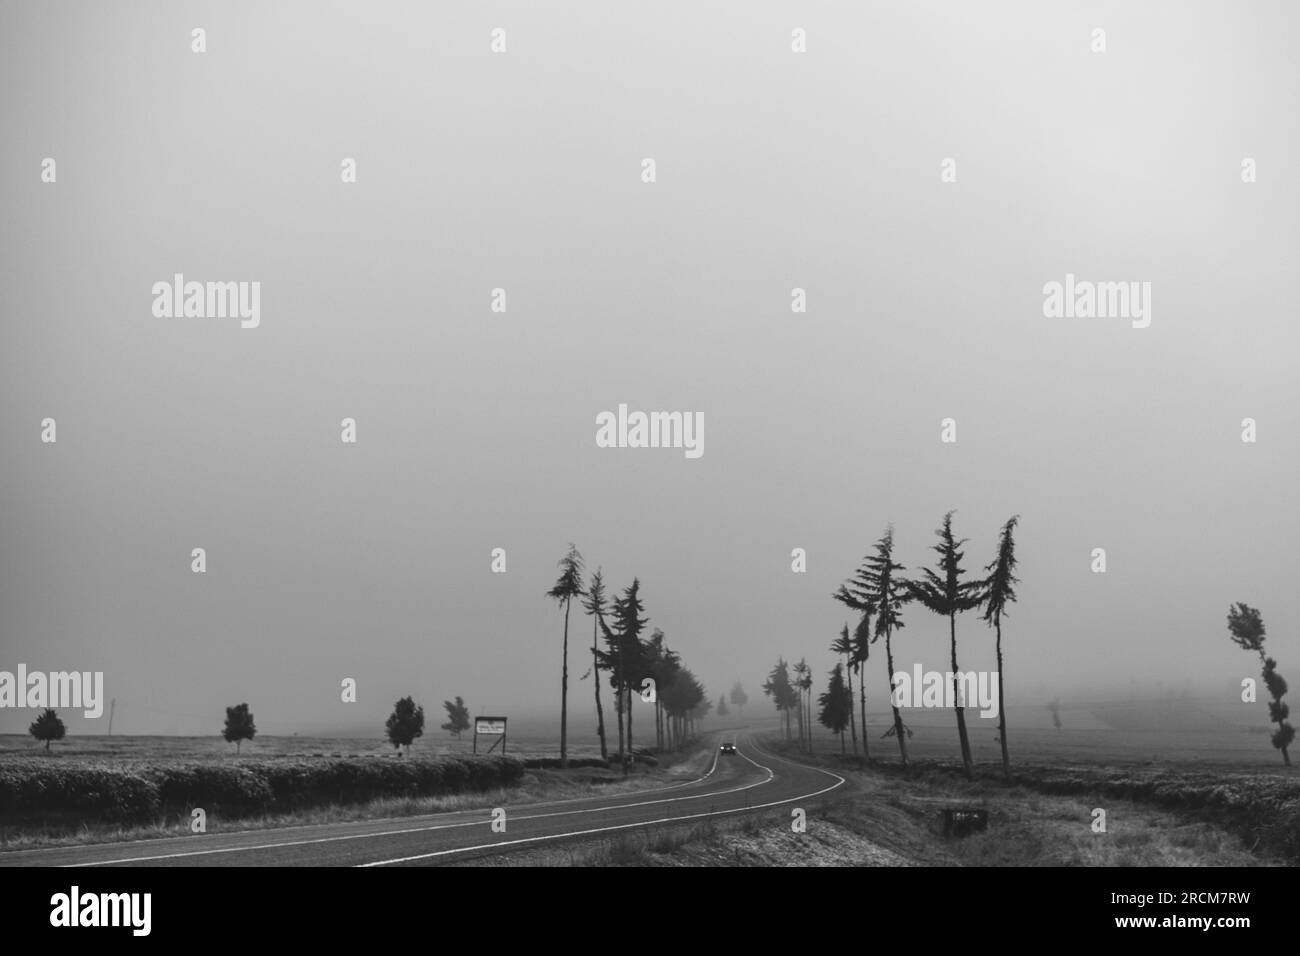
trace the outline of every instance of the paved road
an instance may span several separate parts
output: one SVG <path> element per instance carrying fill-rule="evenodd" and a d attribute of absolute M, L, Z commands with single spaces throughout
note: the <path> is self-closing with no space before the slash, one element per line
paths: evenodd
<path fill-rule="evenodd" d="M 761 750 L 747 733 L 738 736 L 736 755 L 717 755 L 709 771 L 700 779 L 654 789 L 599 797 L 506 806 L 506 833 L 492 831 L 490 810 L 483 809 L 405 818 L 208 834 L 84 846 L 0 852 L 0 866 L 353 866 L 430 865 L 482 855 L 532 849 L 557 841 L 602 837 L 622 831 L 735 814 L 780 805 L 791 805 L 842 786 L 844 779 L 830 772 L 794 763 Z"/>

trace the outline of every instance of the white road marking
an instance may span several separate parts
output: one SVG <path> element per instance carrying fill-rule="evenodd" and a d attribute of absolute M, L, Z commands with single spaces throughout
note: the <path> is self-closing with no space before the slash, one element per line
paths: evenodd
<path fill-rule="evenodd" d="M 757 810 L 809 799 L 831 791 L 846 783 L 845 779 L 829 771 L 815 767 L 805 767 L 835 778 L 837 782 L 818 791 L 764 804 L 660 819 L 571 832 L 503 841 L 471 847 L 463 847 L 358 865 L 363 868 L 397 864 L 480 850 L 573 837 L 592 835 L 654 825 Z M 746 756 L 749 761 L 770 775 L 764 783 L 770 782 L 775 776 L 772 770 L 759 764 Z M 656 802 L 674 802 L 683 798 L 676 799 Z"/>
<path fill-rule="evenodd" d="M 458 828 L 489 825 L 490 821 L 480 819 L 471 821 L 416 827 L 242 846 L 222 847 L 89 862 L 59 864 L 63 867 L 93 867 L 221 854 L 327 843 L 369 838 L 375 838 Z M 770 782 L 773 774 L 768 768 L 760 768 L 768 771 L 768 779 L 752 784 L 725 790 L 657 800 L 640 801 L 574 810 L 514 816 L 514 820 L 528 820 L 607 811 L 719 796 L 754 788 Z M 713 765 L 705 775 L 695 780 L 640 792 L 645 793 L 665 792 L 704 781 L 715 773 L 719 756 L 715 753 Z M 541 807 L 559 805 L 570 802 L 588 801 L 599 797 L 587 797 L 532 805 Z"/>

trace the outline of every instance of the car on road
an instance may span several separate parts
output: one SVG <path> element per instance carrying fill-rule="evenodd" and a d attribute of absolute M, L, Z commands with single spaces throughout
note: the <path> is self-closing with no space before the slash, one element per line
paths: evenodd
<path fill-rule="evenodd" d="M 735 754 L 737 751 L 734 743 L 723 743 L 720 748 L 720 752 L 723 754 Z"/>

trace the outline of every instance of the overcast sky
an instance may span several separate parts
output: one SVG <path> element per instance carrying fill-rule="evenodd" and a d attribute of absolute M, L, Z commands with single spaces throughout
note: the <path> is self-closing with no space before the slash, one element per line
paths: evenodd
<path fill-rule="evenodd" d="M 951 508 L 973 571 L 992 558 L 1000 523 L 1019 512 L 1020 599 L 1006 627 L 1009 693 L 1055 696 L 1159 680 L 1219 688 L 1259 669 L 1225 634 L 1230 601 L 1258 606 L 1282 673 L 1299 687 L 1297 447 L 1297 13 L 1292 3 L 926 3 L 391 3 L 7 4 L 0 8 L 0 669 L 102 670 L 124 733 L 219 731 L 225 705 L 249 701 L 263 733 L 380 726 L 395 697 L 412 693 L 430 710 L 459 693 L 479 712 L 528 713 L 557 703 L 562 615 L 543 595 L 570 540 L 617 590 L 639 575 L 648 615 L 716 696 L 739 678 L 752 696 L 775 657 L 809 657 L 821 684 L 845 611 L 828 597 L 891 521 L 904 565 L 930 563 L 934 528 Z M 153 316 L 151 286 L 180 272 L 188 279 L 261 282 L 261 322 Z M 703 413 L 705 451 L 597 448 L 595 416 L 618 407 Z M 1043 317 L 1043 286 L 1070 273 L 1082 280 L 1151 282 L 1151 321 Z M 909 607 L 895 663 L 945 666 L 947 622 Z M 972 615 L 957 630 L 963 666 L 992 668 L 992 634 Z M 586 710 L 589 618 L 572 621 L 573 709 Z M 0 732 L 23 732 L 32 712 L 2 710 Z M 341 678 L 358 679 L 358 704 L 340 702 Z M 340 441 L 342 418 L 357 419 L 357 444 Z M 887 694 L 882 654 L 868 693 Z M 357 183 L 340 182 L 343 158 L 357 159 Z M 43 418 L 57 419 L 57 443 L 40 442 Z M 1257 420 L 1258 442 L 1241 442 L 1242 418 Z M 191 573 L 194 547 L 207 549 L 207 573 Z M 807 573 L 791 573 L 794 547 L 807 549 Z M 41 183 L 43 158 L 57 160 L 57 183 Z M 807 313 L 791 312 L 792 288 L 806 289 Z M 807 53 L 791 52 L 792 29 L 807 30 Z M 506 30 L 506 53 L 490 52 L 492 28 Z M 957 443 L 939 441 L 945 417 L 957 421 Z M 490 572 L 495 547 L 507 550 L 507 573 Z M 1089 570 L 1095 547 L 1106 548 L 1107 573 Z M 207 52 L 191 52 L 192 28 L 206 29 Z M 507 313 L 489 309 L 496 287 L 507 290 Z M 956 160 L 957 182 L 940 182 L 943 159 Z M 1258 182 L 1242 183 L 1244 157 L 1256 160 Z M 642 159 L 655 159 L 657 182 L 642 182 Z M 105 730 L 70 716 L 70 733 Z"/>

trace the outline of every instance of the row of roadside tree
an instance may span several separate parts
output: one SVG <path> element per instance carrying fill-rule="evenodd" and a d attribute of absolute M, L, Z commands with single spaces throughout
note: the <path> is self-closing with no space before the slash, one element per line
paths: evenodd
<path fill-rule="evenodd" d="M 657 628 L 646 635 L 648 623 L 637 577 L 618 595 L 608 596 L 602 570 L 598 568 L 585 580 L 586 566 L 580 551 L 572 544 L 558 563 L 560 573 L 553 587 L 545 593 L 564 610 L 561 680 L 560 766 L 568 764 L 569 628 L 572 605 L 576 601 L 592 622 L 591 666 L 582 679 L 593 678 L 593 695 L 601 757 L 609 761 L 611 753 L 601 689 L 603 675 L 612 693 L 614 717 L 617 727 L 617 756 L 625 774 L 633 758 L 633 727 L 637 701 L 646 706 L 653 721 L 656 750 L 677 749 L 694 734 L 698 721 L 708 714 L 713 704 L 704 686 L 683 662 L 680 654 L 669 647 L 663 631 Z"/>

